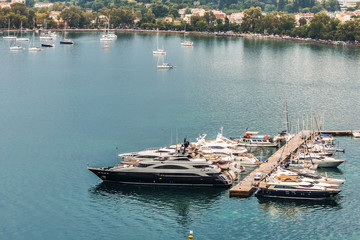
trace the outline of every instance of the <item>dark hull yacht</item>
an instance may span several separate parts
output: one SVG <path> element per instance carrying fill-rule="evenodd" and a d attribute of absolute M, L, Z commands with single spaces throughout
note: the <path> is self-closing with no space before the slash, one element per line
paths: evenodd
<path fill-rule="evenodd" d="M 185 158 L 176 158 L 166 159 L 161 158 L 157 159 L 151 159 L 138 162 L 133 165 L 131 164 L 121 164 L 113 167 L 101 168 L 87 168 L 104 181 L 111 181 L 126 184 L 137 184 L 160 185 L 194 186 L 205 186 L 224 187 L 229 186 L 234 182 L 230 174 L 222 171 L 215 166 L 209 164 L 205 161 L 198 161 Z"/>

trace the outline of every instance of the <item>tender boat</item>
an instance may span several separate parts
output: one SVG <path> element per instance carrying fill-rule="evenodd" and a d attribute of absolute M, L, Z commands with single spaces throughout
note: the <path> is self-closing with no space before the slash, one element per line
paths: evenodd
<path fill-rule="evenodd" d="M 175 67 L 171 64 L 169 63 L 163 63 L 159 65 L 157 65 L 158 70 L 159 69 L 170 69 Z"/>
<path fill-rule="evenodd" d="M 102 181 L 111 181 L 126 184 L 166 185 L 175 186 L 198 186 L 221 187 L 225 187 L 230 186 L 233 182 L 234 173 L 230 174 L 228 172 L 232 170 L 223 171 L 218 167 L 207 162 L 194 160 L 184 157 L 172 157 L 168 158 L 158 158 L 145 160 L 137 163 L 132 164 L 128 162 L 122 162 L 124 163 L 113 167 L 99 168 L 88 167 L 88 169 L 98 176 Z"/>
<path fill-rule="evenodd" d="M 182 43 L 181 41 L 181 46 L 193 46 L 193 42 L 191 41 L 183 41 Z"/>

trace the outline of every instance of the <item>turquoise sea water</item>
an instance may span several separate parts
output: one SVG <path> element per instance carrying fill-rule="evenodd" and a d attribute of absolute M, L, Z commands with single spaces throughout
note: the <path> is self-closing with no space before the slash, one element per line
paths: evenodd
<path fill-rule="evenodd" d="M 156 70 L 157 58 L 151 53 L 156 47 L 156 34 L 119 34 L 108 50 L 102 49 L 99 33 L 80 34 L 70 33 L 70 37 L 77 43 L 73 46 L 64 46 L 55 41 L 57 47 L 34 53 L 9 51 L 9 42 L 0 39 L 0 210 L 0 239 L 186 239 L 189 231 L 193 230 L 195 239 L 360 239 L 359 172 L 360 141 L 347 137 L 337 137 L 340 146 L 347 150 L 338 156 L 347 160 L 337 170 L 327 170 L 328 175 L 347 179 L 339 196 L 335 200 L 322 202 L 257 200 L 254 196 L 248 199 L 228 198 L 228 189 L 148 187 L 105 184 L 86 169 L 86 165 L 107 166 L 115 164 L 117 147 L 119 152 L 127 152 L 168 145 L 186 137 L 192 140 L 205 131 L 212 139 L 223 125 L 225 136 L 238 136 L 247 128 L 269 134 L 274 134 L 283 129 L 283 102 L 286 93 L 290 118 L 293 122 L 311 111 L 325 112 L 327 130 L 360 129 L 360 84 L 359 49 L 259 39 L 237 39 L 188 36 L 194 43 L 193 47 L 181 47 L 182 35 L 159 35 L 159 45 L 164 46 L 167 52 L 165 60 L 177 66 L 172 70 Z"/>

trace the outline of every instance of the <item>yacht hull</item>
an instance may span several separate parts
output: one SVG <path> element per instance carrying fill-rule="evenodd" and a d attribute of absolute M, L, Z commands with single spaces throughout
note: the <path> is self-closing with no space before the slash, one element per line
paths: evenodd
<path fill-rule="evenodd" d="M 319 166 L 317 167 L 324 168 L 333 168 L 337 167 L 344 162 L 344 160 L 330 161 L 321 161 L 313 160 L 314 164 L 316 164 Z"/>
<path fill-rule="evenodd" d="M 326 199 L 331 198 L 338 194 L 341 190 L 337 189 L 319 191 L 311 190 L 285 190 L 262 188 L 258 188 L 258 189 L 255 193 L 256 198 L 257 197 L 262 197 L 279 198 L 296 199 L 317 200 L 322 200 Z"/>
<path fill-rule="evenodd" d="M 220 179 L 218 175 L 212 176 L 201 176 L 196 174 L 186 173 L 178 174 L 180 173 L 164 173 L 136 172 L 114 171 L 110 171 L 106 168 L 87 168 L 92 172 L 100 178 L 101 180 L 106 181 L 117 182 L 125 184 L 133 184 L 156 185 L 162 185 L 185 186 L 196 186 L 219 187 L 226 187 L 232 184 Z"/>
<path fill-rule="evenodd" d="M 66 44 L 71 45 L 75 43 L 71 40 L 64 40 L 59 42 L 61 43 L 59 44 Z"/>

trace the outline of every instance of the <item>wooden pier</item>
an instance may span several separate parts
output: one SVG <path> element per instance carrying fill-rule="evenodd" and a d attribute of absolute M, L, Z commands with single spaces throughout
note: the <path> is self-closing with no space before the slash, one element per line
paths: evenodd
<path fill-rule="evenodd" d="M 303 131 L 298 134 L 294 137 L 285 145 L 272 155 L 268 160 L 263 163 L 247 176 L 235 186 L 231 188 L 229 193 L 231 197 L 250 197 L 255 191 L 258 184 L 262 180 L 281 164 L 280 163 L 290 156 L 293 153 L 311 136 L 310 131 Z M 260 181 L 255 181 L 254 178 L 256 173 L 261 172 L 262 176 Z"/>

